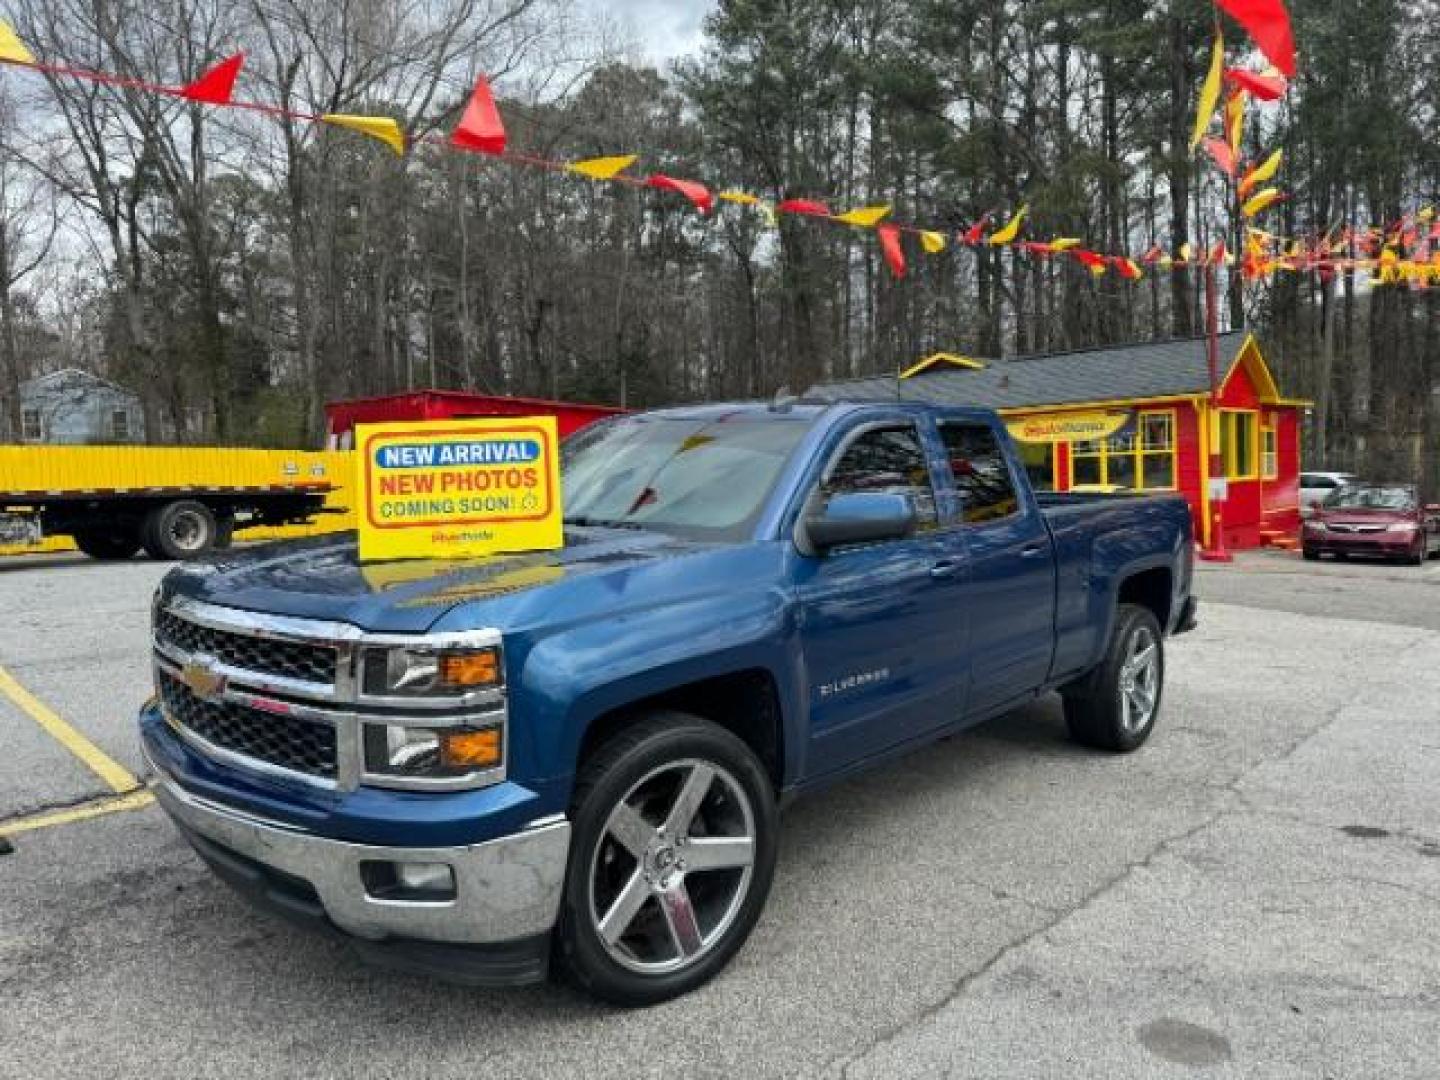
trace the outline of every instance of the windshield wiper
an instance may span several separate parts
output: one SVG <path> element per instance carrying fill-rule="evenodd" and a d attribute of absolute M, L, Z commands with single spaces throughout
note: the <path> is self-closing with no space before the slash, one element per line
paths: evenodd
<path fill-rule="evenodd" d="M 573 516 L 562 519 L 565 525 L 581 527 L 596 527 L 637 530 L 646 529 L 643 524 L 629 521 L 608 519 L 586 516 Z"/>

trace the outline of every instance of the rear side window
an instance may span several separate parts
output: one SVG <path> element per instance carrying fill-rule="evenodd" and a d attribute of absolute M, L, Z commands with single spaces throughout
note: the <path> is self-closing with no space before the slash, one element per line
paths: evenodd
<path fill-rule="evenodd" d="M 990 427 L 981 424 L 941 423 L 940 431 L 957 489 L 962 499 L 962 518 L 968 525 L 998 521 L 1018 513 L 1019 501 L 1009 467 L 995 433 Z"/>
<path fill-rule="evenodd" d="M 920 528 L 933 527 L 937 521 L 935 499 L 926 457 L 916 429 L 911 425 L 865 431 L 849 444 L 831 470 L 823 488 L 827 495 L 869 492 L 905 494 L 912 498 Z"/>

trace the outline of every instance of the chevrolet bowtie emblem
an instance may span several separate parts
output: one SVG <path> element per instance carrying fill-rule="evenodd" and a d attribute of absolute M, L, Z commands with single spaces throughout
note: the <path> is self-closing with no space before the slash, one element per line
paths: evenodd
<path fill-rule="evenodd" d="M 191 659 L 181 668 L 180 677 L 183 684 L 200 700 L 207 701 L 217 698 L 223 694 L 227 684 L 227 677 L 216 669 L 217 661 L 210 657 L 200 656 Z"/>

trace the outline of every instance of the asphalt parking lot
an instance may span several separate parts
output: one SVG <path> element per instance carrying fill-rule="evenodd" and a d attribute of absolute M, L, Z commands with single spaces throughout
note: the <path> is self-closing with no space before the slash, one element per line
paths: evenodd
<path fill-rule="evenodd" d="M 26 823 L 0 861 L 0 1077 L 524 1076 L 1173 1077 L 1435 1077 L 1440 1021 L 1440 567 L 1305 565 L 1295 557 L 1259 555 L 1201 573 L 1202 629 L 1172 645 L 1163 725 L 1141 754 L 1121 759 L 1083 751 L 1066 741 L 1057 701 L 1047 701 L 796 805 L 787 814 L 776 888 L 756 935 L 728 972 L 698 994 L 645 1012 L 614 1012 L 556 987 L 490 994 L 364 969 L 345 950 L 254 914 L 214 881 L 141 791 L 120 795 L 141 778 L 131 716 L 148 691 L 146 619 L 159 564 L 103 565 L 68 556 L 0 562 L 0 834 Z"/>

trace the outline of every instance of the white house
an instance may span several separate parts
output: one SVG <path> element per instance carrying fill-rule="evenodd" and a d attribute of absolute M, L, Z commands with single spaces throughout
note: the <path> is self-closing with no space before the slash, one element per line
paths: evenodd
<path fill-rule="evenodd" d="M 22 382 L 20 389 L 22 429 L 21 441 L 27 444 L 105 444 L 144 443 L 146 439 L 144 412 L 138 395 L 91 373 L 72 367 Z"/>

